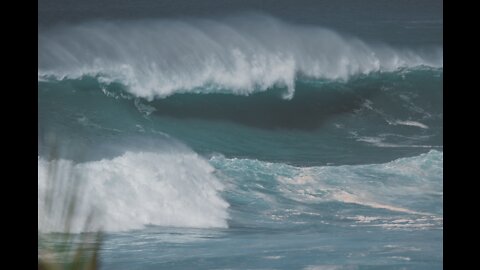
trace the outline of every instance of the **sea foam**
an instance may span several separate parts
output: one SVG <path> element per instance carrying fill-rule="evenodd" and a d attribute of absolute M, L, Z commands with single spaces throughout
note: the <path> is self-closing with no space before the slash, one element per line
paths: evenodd
<path fill-rule="evenodd" d="M 230 205 L 219 195 L 224 186 L 212 174 L 214 170 L 207 162 L 194 153 L 169 154 L 138 152 L 127 152 L 121 156 L 115 158 L 76 164 L 67 160 L 56 160 L 48 161 L 42 158 L 38 159 L 38 229 L 44 232 L 61 232 L 67 229 L 74 232 L 99 230 L 112 231 L 122 231 L 142 228 L 146 225 L 154 225 L 178 227 L 208 228 L 212 227 L 223 228 L 227 227 L 227 209 Z M 69 213 L 68 207 L 71 197 L 75 200 L 75 211 Z M 71 222 L 66 229 L 66 221 Z M 93 212 L 92 220 L 88 221 Z"/>

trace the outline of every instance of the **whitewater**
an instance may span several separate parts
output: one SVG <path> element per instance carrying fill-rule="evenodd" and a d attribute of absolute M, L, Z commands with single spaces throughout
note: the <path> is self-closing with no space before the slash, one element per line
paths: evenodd
<path fill-rule="evenodd" d="M 303 77 L 318 79 L 345 80 L 352 76 L 379 71 L 394 71 L 400 68 L 422 66 L 443 67 L 442 47 L 437 47 L 421 52 L 404 49 L 396 49 L 380 44 L 370 45 L 354 37 L 343 35 L 321 27 L 307 27 L 289 24 L 265 15 L 245 15 L 240 17 L 221 20 L 193 19 L 181 21 L 155 20 L 128 22 L 98 22 L 50 30 L 39 37 L 39 78 L 72 79 L 88 76 L 96 77 L 103 83 L 119 82 L 126 86 L 128 91 L 136 96 L 148 99 L 167 97 L 175 93 L 191 92 L 196 93 L 223 92 L 241 95 L 248 95 L 255 91 L 264 91 L 273 87 L 286 87 L 285 98 L 293 98 L 296 78 Z"/>

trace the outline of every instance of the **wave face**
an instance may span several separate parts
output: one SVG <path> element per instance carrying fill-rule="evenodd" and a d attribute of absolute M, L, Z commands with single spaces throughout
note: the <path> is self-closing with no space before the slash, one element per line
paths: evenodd
<path fill-rule="evenodd" d="M 373 163 L 382 163 L 401 157 L 417 155 L 431 149 L 443 149 L 443 114 L 442 103 L 443 69 L 416 68 L 387 73 L 374 73 L 353 78 L 346 82 L 327 80 L 295 80 L 296 94 L 291 100 L 281 99 L 284 88 L 276 88 L 246 96 L 214 93 L 206 94 L 185 93 L 151 101 L 136 97 L 125 90 L 126 85 L 116 84 L 104 85 L 95 77 L 83 77 L 79 79 L 52 80 L 39 83 L 39 134 L 53 130 L 59 137 L 68 138 L 70 148 L 89 149 L 101 149 L 100 157 L 113 148 L 112 157 L 120 155 L 134 146 L 143 151 L 159 145 L 172 144 L 156 141 L 166 134 L 185 143 L 195 151 L 203 155 L 221 153 L 228 157 L 238 157 L 299 165 L 352 164 L 363 164 L 367 160 Z M 154 140 L 147 147 L 143 147 L 147 138 Z M 65 156 L 69 160 L 75 157 Z M 108 150 L 105 145 L 112 145 Z"/>
<path fill-rule="evenodd" d="M 226 158 L 222 156 L 214 156 L 209 160 L 218 170 L 227 184 L 226 197 L 232 206 L 230 211 L 235 218 L 230 223 L 232 227 L 265 227 L 289 231 L 295 227 L 294 231 L 327 230 L 331 227 L 335 231 L 345 228 L 368 227 L 373 229 L 377 227 L 389 230 L 415 231 L 429 229 L 441 229 L 443 225 L 443 152 L 431 150 L 426 153 L 381 164 L 330 166 L 298 167 L 280 163 L 273 163 L 250 159 Z"/>
<path fill-rule="evenodd" d="M 310 210 L 322 214 L 336 214 L 336 210 L 332 212 L 325 204 L 331 202 L 338 202 L 344 204 L 353 204 L 373 209 L 383 209 L 401 214 L 410 214 L 424 216 L 440 216 L 443 212 L 443 152 L 431 149 L 429 152 L 412 157 L 397 159 L 387 163 L 379 164 L 357 165 L 325 166 L 299 167 L 286 164 L 267 162 L 251 159 L 226 158 L 222 156 L 215 156 L 210 159 L 211 163 L 228 178 L 235 188 L 230 188 L 230 192 L 239 198 L 263 201 L 263 205 L 280 212 L 293 207 L 312 207 L 321 206 L 316 210 Z M 267 214 L 266 218 L 273 218 Z M 254 212 L 258 210 L 249 209 Z"/>
<path fill-rule="evenodd" d="M 296 78 L 306 78 L 344 80 L 356 75 L 382 71 L 393 71 L 400 68 L 422 66 L 443 67 L 443 49 L 438 47 L 417 51 L 393 48 L 378 44 L 368 44 L 356 38 L 342 35 L 330 30 L 315 26 L 301 26 L 286 23 L 265 15 L 243 15 L 223 19 L 209 20 L 205 19 L 165 20 L 151 20 L 123 22 L 92 22 L 75 26 L 59 27 L 45 31 L 39 37 L 39 80 L 75 78 L 91 75 L 107 85 L 117 81 L 126 86 L 126 90 L 135 96 L 151 100 L 157 97 L 163 98 L 176 93 L 206 93 L 217 92 L 245 95 L 275 87 L 285 88 L 284 97 L 290 98 L 294 95 Z"/>
<path fill-rule="evenodd" d="M 115 158 L 81 163 L 77 163 L 67 160 L 56 160 L 48 161 L 42 158 L 38 159 L 38 229 L 43 232 L 65 232 L 66 221 L 70 221 L 69 230 L 74 232 L 104 230 L 108 232 L 141 229 L 148 225 L 201 228 L 227 228 L 227 209 L 229 205 L 219 194 L 224 187 L 212 173 L 214 169 L 209 163 L 193 153 L 187 154 L 174 154 L 139 152 L 127 152 Z M 68 197 L 77 193 L 75 209 L 69 218 Z M 91 215 L 95 215 L 90 224 Z"/>

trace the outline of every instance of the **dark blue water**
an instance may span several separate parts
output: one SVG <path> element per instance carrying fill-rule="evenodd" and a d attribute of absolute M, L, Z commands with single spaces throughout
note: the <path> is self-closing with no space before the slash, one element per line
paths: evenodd
<path fill-rule="evenodd" d="M 73 221 L 71 231 L 82 232 L 90 208 L 99 213 L 91 226 L 106 232 L 101 251 L 101 269 L 440 269 L 443 262 L 443 36 L 442 2 L 436 1 L 235 1 L 172 1 L 66 2 L 41 0 L 39 4 L 39 44 L 38 93 L 39 115 L 39 230 L 46 233 L 62 231 L 64 214 L 46 211 L 45 193 L 49 190 L 48 172 L 57 167 L 59 176 L 72 175 L 82 186 L 83 204 Z M 58 195 L 53 204 L 61 208 L 64 195 Z M 63 190 L 74 183 L 66 181 L 58 187 Z"/>

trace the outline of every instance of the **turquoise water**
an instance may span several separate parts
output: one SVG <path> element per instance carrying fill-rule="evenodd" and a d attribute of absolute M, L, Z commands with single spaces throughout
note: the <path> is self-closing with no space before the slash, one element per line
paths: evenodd
<path fill-rule="evenodd" d="M 441 6 L 435 2 L 409 3 L 387 5 L 369 0 L 363 7 L 348 1 L 341 7 L 326 3 L 264 3 L 230 3 L 231 7 L 211 1 L 188 5 L 140 2 L 130 7 L 133 13 L 119 12 L 131 4 L 120 1 L 117 8 L 108 7 L 97 12 L 86 12 L 96 6 L 87 2 L 69 7 L 52 1 L 39 2 L 38 137 L 39 231 L 46 235 L 62 231 L 62 201 L 73 181 L 60 182 L 53 204 L 60 211 L 48 212 L 45 195 L 52 187 L 47 178 L 53 167 L 59 176 L 71 175 L 82 190 L 78 211 L 71 224 L 71 231 L 82 233 L 91 208 L 97 215 L 90 228 L 101 229 L 105 237 L 100 251 L 101 269 L 443 269 L 443 62 Z M 220 8 L 221 15 L 208 15 L 204 10 L 209 6 Z"/>

